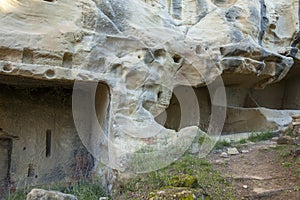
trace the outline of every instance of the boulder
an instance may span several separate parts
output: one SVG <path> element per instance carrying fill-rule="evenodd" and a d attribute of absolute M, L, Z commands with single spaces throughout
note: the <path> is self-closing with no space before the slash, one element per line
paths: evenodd
<path fill-rule="evenodd" d="M 221 158 L 228 158 L 229 157 L 228 153 L 224 152 L 223 151 L 220 155 Z"/>
<path fill-rule="evenodd" d="M 282 136 L 278 138 L 277 143 L 278 144 L 282 145 L 287 144 L 294 144 L 294 141 L 292 137 L 288 136 Z"/>
<path fill-rule="evenodd" d="M 56 191 L 49 191 L 41 189 L 32 189 L 30 193 L 27 194 L 27 196 L 26 200 L 79 200 L 74 195 L 66 194 Z"/>
<path fill-rule="evenodd" d="M 239 153 L 240 152 L 236 149 L 238 148 L 227 148 L 227 151 L 228 155 L 238 155 Z"/>

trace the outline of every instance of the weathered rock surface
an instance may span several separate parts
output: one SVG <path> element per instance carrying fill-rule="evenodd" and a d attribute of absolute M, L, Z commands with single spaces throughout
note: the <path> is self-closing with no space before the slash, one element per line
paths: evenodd
<path fill-rule="evenodd" d="M 292 138 L 289 136 L 282 136 L 278 138 L 277 143 L 278 144 L 282 145 L 285 144 L 294 144 L 294 142 L 293 138 Z"/>
<path fill-rule="evenodd" d="M 26 200 L 50 200 L 48 199 L 55 200 L 76 200 L 78 199 L 74 196 L 69 194 L 65 194 L 57 191 L 49 191 L 41 189 L 34 189 L 29 193 L 28 194 Z"/>
<path fill-rule="evenodd" d="M 299 37 L 298 0 L 277 1 L 265 0 L 210 1 L 206 0 L 175 1 L 167 0 L 156 1 L 144 0 L 72 0 L 46 1 L 4 0 L 0 7 L 0 83 L 30 91 L 25 97 L 19 98 L 11 105 L 15 110 L 0 107 L 5 116 L 0 123 L 6 131 L 19 136 L 19 144 L 30 144 L 30 138 L 23 138 L 20 129 L 36 135 L 50 126 L 58 135 L 63 136 L 62 132 L 78 133 L 83 144 L 97 160 L 121 171 L 149 171 L 173 162 L 188 148 L 201 129 L 213 135 L 221 132 L 225 119 L 225 106 L 230 105 L 226 119 L 225 132 L 239 132 L 258 131 L 264 129 L 277 129 L 283 124 L 289 123 L 291 112 L 273 112 L 256 107 L 265 107 L 275 109 L 300 109 L 299 54 L 298 49 Z M 15 127 L 15 114 L 20 103 L 19 99 L 27 99 L 23 107 L 36 104 L 39 92 L 33 96 L 35 88 L 45 87 L 53 89 L 54 86 L 74 88 L 72 103 L 64 98 L 48 105 L 49 110 L 41 112 L 49 114 L 44 118 L 39 109 L 29 115 L 33 118 L 43 120 L 41 127 L 29 121 L 22 127 Z M 73 111 L 73 120 L 62 114 L 57 119 L 57 110 Z M 24 151 L 22 145 L 16 145 L 12 158 Z M 202 152 L 209 151 L 213 143 L 199 149 Z M 28 173 L 26 166 L 19 172 L 25 178 Z M 68 121 L 68 126 L 58 125 L 62 118 Z M 4 94 L 7 103 L 16 97 Z M 29 150 L 34 155 L 44 151 L 40 149 Z M 223 83 L 213 86 L 221 75 Z M 52 158 L 54 163 L 58 158 L 54 154 L 44 159 Z M 37 105 L 43 107 L 46 96 Z M 58 107 L 66 102 L 70 103 L 65 108 Z M 57 147 L 69 146 L 59 142 Z M 220 95 L 226 92 L 227 100 Z M 209 109 L 217 104 L 218 109 Z M 267 123 L 256 123 L 258 119 Z M 70 141 L 61 137 L 60 141 Z M 38 162 L 33 163 L 40 169 Z M 22 115 L 17 119 L 28 117 Z M 35 142 L 43 141 L 42 137 Z M 56 127 L 63 127 L 62 131 Z"/>
<path fill-rule="evenodd" d="M 228 153 L 224 152 L 223 151 L 220 155 L 221 158 L 228 158 L 229 157 Z"/>
<path fill-rule="evenodd" d="M 227 148 L 227 151 L 228 155 L 238 155 L 239 153 L 240 152 L 236 149 L 238 148 Z"/>

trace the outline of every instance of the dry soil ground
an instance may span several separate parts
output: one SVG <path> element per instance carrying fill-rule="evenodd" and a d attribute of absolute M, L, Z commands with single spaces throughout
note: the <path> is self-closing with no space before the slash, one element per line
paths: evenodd
<path fill-rule="evenodd" d="M 256 199 L 289 200 L 300 200 L 300 157 L 296 150 L 298 146 L 292 145 L 286 145 L 282 146 L 270 141 L 264 141 L 253 144 L 241 146 L 238 148 L 249 150 L 248 153 L 230 156 L 229 158 L 220 158 L 220 154 L 214 153 L 210 154 L 207 159 L 212 163 L 214 168 L 220 171 L 222 175 L 232 178 L 234 183 L 237 196 L 238 199 Z"/>

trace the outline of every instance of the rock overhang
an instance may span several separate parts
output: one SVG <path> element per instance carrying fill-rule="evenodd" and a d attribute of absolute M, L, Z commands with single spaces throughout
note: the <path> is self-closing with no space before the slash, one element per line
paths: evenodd
<path fill-rule="evenodd" d="M 293 59 L 289 54 L 293 38 L 298 30 L 297 5 L 291 1 L 284 2 L 258 1 L 249 2 L 241 0 L 224 3 L 212 1 L 145 1 L 136 0 L 124 1 L 100 1 L 84 0 L 74 1 L 64 0 L 51 2 L 47 1 L 7 1 L 14 9 L 2 11 L 1 30 L 1 54 L 0 73 L 5 75 L 18 76 L 42 80 L 48 80 L 54 83 L 73 83 L 77 81 L 81 81 L 92 84 L 99 81 L 109 86 L 111 103 L 110 107 L 109 132 L 113 135 L 126 135 L 126 130 L 137 136 L 146 131 L 156 126 L 167 134 L 175 130 L 166 129 L 155 122 L 154 118 L 163 112 L 169 105 L 174 87 L 182 85 L 197 87 L 208 85 L 221 75 L 229 77 L 246 76 L 253 82 L 248 87 L 262 87 L 279 81 L 284 78 L 293 65 Z M 283 14 L 288 4 L 291 17 Z M 132 127 L 138 127 L 142 124 L 149 126 L 141 130 Z M 127 152 L 131 152 L 132 147 L 129 141 Z M 286 28 L 286 35 L 280 30 Z M 136 142 L 132 138 L 132 145 Z"/>

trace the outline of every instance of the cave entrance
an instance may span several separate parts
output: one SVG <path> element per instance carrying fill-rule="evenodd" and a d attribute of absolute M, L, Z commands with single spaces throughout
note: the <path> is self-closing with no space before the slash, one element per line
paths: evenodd
<path fill-rule="evenodd" d="M 227 99 L 226 117 L 222 133 L 223 135 L 230 134 L 256 132 L 268 131 L 273 130 L 277 130 L 278 126 L 274 121 L 267 119 L 271 115 L 278 116 L 278 119 L 284 115 L 283 111 L 281 115 L 282 105 L 285 110 L 290 106 L 289 108 L 297 109 L 297 98 L 285 98 L 282 96 L 286 85 L 291 91 L 296 91 L 299 84 L 293 84 L 291 83 L 297 80 L 293 76 L 288 79 L 286 83 L 285 81 L 269 86 L 264 90 L 252 92 L 251 101 L 249 99 L 249 94 L 252 89 L 247 86 L 236 84 L 227 83 L 225 87 Z M 207 132 L 212 121 L 212 105 L 210 93 L 207 86 L 200 87 L 182 86 L 178 86 L 174 90 L 168 107 L 163 114 L 158 115 L 155 120 L 166 128 L 178 131 L 183 128 L 189 126 L 197 126 L 203 131 Z M 193 104 L 189 102 L 190 98 L 184 91 L 189 88 L 193 90 L 197 98 L 197 104 Z M 196 117 L 193 113 L 195 108 L 199 108 L 200 116 Z M 293 93 L 285 90 L 285 96 L 300 94 L 299 92 Z M 182 109 L 181 106 L 186 104 L 190 105 L 186 109 Z M 292 101 L 295 103 L 282 103 L 282 101 Z M 260 107 L 272 108 L 273 110 L 268 109 L 267 111 Z M 183 117 L 182 110 L 184 110 L 187 114 Z M 261 96 L 258 96 L 258 92 L 260 92 Z M 253 105 L 254 101 L 258 104 Z M 294 85 L 295 89 L 291 89 Z M 179 99 L 183 100 L 181 103 Z M 283 90 L 280 92 L 277 90 Z M 233 79 L 234 81 L 238 79 Z"/>
<path fill-rule="evenodd" d="M 4 138 L 0 138 L 0 199 L 4 197 L 3 195 L 8 191 L 10 180 L 10 171 L 11 161 L 12 143 L 12 139 Z"/>
<path fill-rule="evenodd" d="M 72 100 L 73 86 L 74 82 L 62 80 L 40 80 L 21 77 L 0 75 L 0 125 L 10 133 L 17 135 L 11 136 L 0 128 L 0 138 L 11 138 L 13 143 L 6 139 L 0 141 L 0 196 L 9 188 L 15 188 L 20 189 L 30 185 L 36 185 L 47 184 L 53 182 L 63 183 L 67 179 L 71 181 L 76 180 L 79 176 L 83 182 L 90 177 L 94 162 L 90 155 L 80 139 L 74 123 L 74 119 L 72 113 Z M 99 120 L 104 123 L 105 108 L 100 107 L 104 106 L 100 101 L 98 116 Z M 105 95 L 106 91 L 101 93 L 101 89 L 99 89 L 99 98 L 103 99 L 100 94 Z M 84 106 L 83 113 L 89 113 Z M 85 133 L 88 136 L 89 131 Z M 9 175 L 9 169 L 12 169 Z"/>
<path fill-rule="evenodd" d="M 248 108 L 261 107 L 280 110 L 300 110 L 300 78 L 299 80 L 300 72 L 300 62 L 296 62 L 286 76 L 282 80 L 277 83 L 271 84 L 267 86 L 263 89 L 249 89 L 246 96 L 245 100 L 244 107 Z"/>
<path fill-rule="evenodd" d="M 168 129 L 172 129 L 178 131 L 183 128 L 190 126 L 200 126 L 202 130 L 207 130 L 208 126 L 208 122 L 210 117 L 211 111 L 211 105 L 209 92 L 207 87 L 201 87 L 181 86 L 177 86 L 173 91 L 169 106 L 165 111 L 166 112 L 159 115 L 154 120 Z"/>
<path fill-rule="evenodd" d="M 108 131 L 109 123 L 110 97 L 110 93 L 109 86 L 102 82 L 96 83 L 97 82 L 89 83 L 77 81 L 74 85 L 72 97 L 72 110 L 74 122 L 76 129 L 81 140 L 83 144 L 87 149 L 94 157 L 98 157 L 101 153 L 101 159 L 106 156 L 108 145 Z"/>

